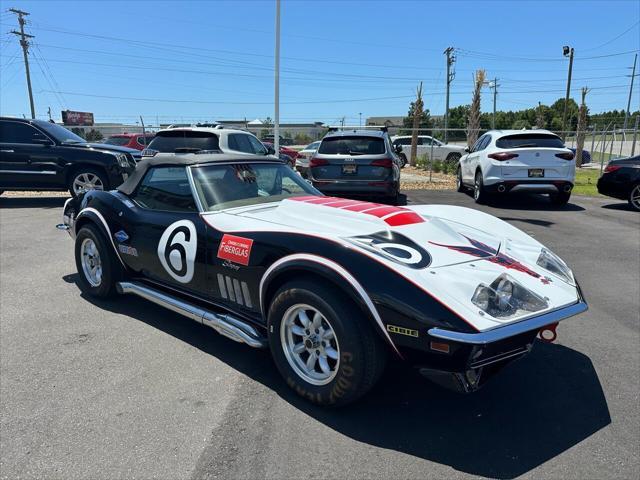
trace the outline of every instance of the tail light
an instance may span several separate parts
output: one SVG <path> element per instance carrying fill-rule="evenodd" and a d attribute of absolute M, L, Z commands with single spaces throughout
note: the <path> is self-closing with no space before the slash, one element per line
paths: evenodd
<path fill-rule="evenodd" d="M 570 152 L 562 152 L 564 153 L 559 153 L 555 155 L 556 157 L 569 161 L 574 159 L 574 153 Z"/>
<path fill-rule="evenodd" d="M 604 172 L 609 173 L 614 172 L 622 168 L 621 166 L 613 165 L 607 165 L 604 171 Z"/>
<path fill-rule="evenodd" d="M 498 153 L 493 153 L 488 155 L 489 158 L 500 161 L 504 161 L 512 159 L 518 157 L 519 155 L 515 153 L 511 152 L 496 152 Z"/>
<path fill-rule="evenodd" d="M 393 160 L 389 158 L 384 158 L 386 159 L 381 159 L 375 160 L 371 162 L 371 166 L 382 167 L 388 168 L 392 168 L 393 162 Z"/>
<path fill-rule="evenodd" d="M 310 159 L 309 165 L 311 168 L 315 167 L 324 166 L 329 164 L 328 160 L 315 157 L 314 157 Z"/>

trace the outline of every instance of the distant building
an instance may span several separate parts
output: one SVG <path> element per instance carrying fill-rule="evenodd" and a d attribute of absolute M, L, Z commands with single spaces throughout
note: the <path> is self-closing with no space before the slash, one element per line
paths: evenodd
<path fill-rule="evenodd" d="M 368 117 L 366 120 L 366 126 L 377 126 L 398 127 L 402 127 L 403 125 L 404 116 L 380 116 L 376 117 Z"/>

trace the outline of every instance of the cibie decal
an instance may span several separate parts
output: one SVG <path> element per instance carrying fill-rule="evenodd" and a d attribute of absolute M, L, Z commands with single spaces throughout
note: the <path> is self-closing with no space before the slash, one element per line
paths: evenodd
<path fill-rule="evenodd" d="M 226 260 L 246 266 L 248 266 L 253 242 L 253 240 L 241 237 L 225 234 L 222 238 L 220 245 L 218 249 L 217 257 L 221 259 Z"/>
<path fill-rule="evenodd" d="M 192 221 L 186 220 L 180 220 L 172 224 L 165 230 L 160 239 L 157 252 L 162 265 L 172 278 L 182 283 L 187 283 L 192 280 L 194 272 L 194 265 L 197 248 L 197 236 L 196 229 Z"/>

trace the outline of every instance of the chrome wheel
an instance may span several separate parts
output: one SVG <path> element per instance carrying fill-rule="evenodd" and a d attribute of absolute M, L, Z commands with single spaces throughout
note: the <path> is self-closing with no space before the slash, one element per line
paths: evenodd
<path fill-rule="evenodd" d="M 91 286 L 96 287 L 100 286 L 102 279 L 102 265 L 99 252 L 94 241 L 90 238 L 85 238 L 81 246 L 81 263 L 84 275 Z"/>
<path fill-rule="evenodd" d="M 339 345 L 333 328 L 324 315 L 314 307 L 306 304 L 296 304 L 287 309 L 282 320 L 280 331 L 280 337 L 285 356 L 289 364 L 300 377 L 307 382 L 314 385 L 327 385 L 336 375 L 340 364 Z"/>
<path fill-rule="evenodd" d="M 78 195 L 85 192 L 89 190 L 104 190 L 104 185 L 102 181 L 99 176 L 94 173 L 88 172 L 77 174 L 72 183 L 72 187 L 75 194 Z"/>
<path fill-rule="evenodd" d="M 475 181 L 474 184 L 474 200 L 478 200 L 481 194 L 481 187 L 482 189 L 481 179 L 480 175 L 476 175 Z"/>
<path fill-rule="evenodd" d="M 630 191 L 629 201 L 632 207 L 635 209 L 640 211 L 640 183 L 639 185 L 635 185 L 631 192 Z"/>

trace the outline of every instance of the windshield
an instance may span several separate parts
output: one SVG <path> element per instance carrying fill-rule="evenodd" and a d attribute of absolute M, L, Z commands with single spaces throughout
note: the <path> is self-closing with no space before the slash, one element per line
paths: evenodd
<path fill-rule="evenodd" d="M 319 141 L 318 141 L 310 144 L 305 147 L 304 150 L 317 150 L 317 149 L 321 142 Z"/>
<path fill-rule="evenodd" d="M 317 153 L 324 154 L 362 155 L 377 155 L 385 153 L 385 141 L 380 137 L 352 136 L 337 136 L 323 139 Z"/>
<path fill-rule="evenodd" d="M 287 166 L 280 164 L 241 163 L 230 165 L 215 165 L 201 166 L 192 168 L 193 178 L 196 191 L 205 211 L 216 211 L 224 209 L 279 201 L 287 198 L 305 195 L 322 195 L 318 191 Z"/>
<path fill-rule="evenodd" d="M 55 138 L 58 142 L 63 143 L 87 143 L 87 141 L 81 137 L 70 131 L 64 127 L 50 122 L 39 122 L 38 125 L 41 128 L 47 133 Z"/>
<path fill-rule="evenodd" d="M 551 134 L 519 134 L 515 135 L 511 135 L 499 138 L 496 142 L 496 147 L 508 149 L 537 147 L 556 148 L 564 148 L 564 143 L 558 136 Z"/>
<path fill-rule="evenodd" d="M 157 134 L 148 144 L 148 148 L 163 153 L 170 153 L 210 151 L 215 151 L 219 150 L 219 144 L 217 135 L 208 132 L 185 130 L 169 130 Z"/>
<path fill-rule="evenodd" d="M 129 143 L 129 138 L 127 137 L 109 137 L 111 138 L 107 138 L 104 142 L 106 144 L 114 145 L 123 146 Z"/>

